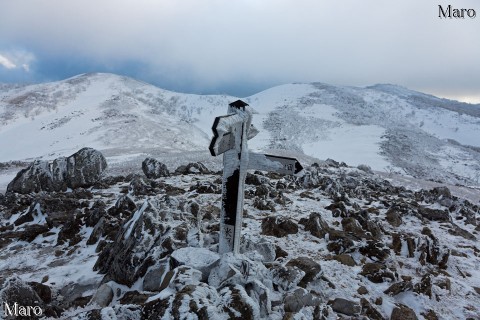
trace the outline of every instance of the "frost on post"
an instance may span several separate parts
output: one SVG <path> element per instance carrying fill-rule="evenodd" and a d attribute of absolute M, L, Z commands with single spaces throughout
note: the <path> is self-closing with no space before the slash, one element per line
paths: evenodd
<path fill-rule="evenodd" d="M 293 158 L 281 157 L 261 154 L 249 153 L 247 141 L 255 136 L 259 132 L 252 124 L 252 110 L 247 103 L 238 100 L 229 104 L 227 115 L 216 117 L 212 129 L 214 136 L 211 141 L 209 149 L 213 157 L 223 154 L 223 164 L 222 195 L 219 248 L 219 253 L 233 252 L 237 254 L 239 250 L 240 234 L 242 222 L 244 195 L 244 186 L 247 170 L 252 169 L 274 171 L 284 174 L 296 174 L 303 169 L 299 162 Z"/>

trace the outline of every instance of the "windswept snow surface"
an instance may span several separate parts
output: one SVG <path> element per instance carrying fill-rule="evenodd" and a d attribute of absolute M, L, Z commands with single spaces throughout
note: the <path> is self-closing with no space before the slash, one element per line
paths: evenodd
<path fill-rule="evenodd" d="M 413 177 L 456 184 L 480 185 L 480 105 L 472 105 L 438 98 L 392 85 L 378 85 L 366 88 L 344 87 L 315 83 L 307 84 L 296 83 L 278 86 L 243 99 L 254 108 L 253 123 L 261 132 L 248 143 L 252 151 L 290 152 L 297 157 L 307 156 L 319 159 L 331 158 L 352 165 L 366 164 L 375 170 L 398 173 Z M 174 168 L 180 158 L 208 162 L 219 169 L 222 157 L 212 158 L 208 151 L 214 117 L 226 114 L 228 104 L 239 98 L 225 95 L 195 95 L 170 92 L 136 80 L 112 74 L 95 73 L 80 75 L 63 81 L 25 86 L 0 86 L 0 163 L 15 160 L 51 159 L 71 154 L 86 146 L 96 148 L 105 154 L 111 170 L 118 173 L 126 167 L 139 169 L 139 163 L 147 156 L 155 156 Z"/>

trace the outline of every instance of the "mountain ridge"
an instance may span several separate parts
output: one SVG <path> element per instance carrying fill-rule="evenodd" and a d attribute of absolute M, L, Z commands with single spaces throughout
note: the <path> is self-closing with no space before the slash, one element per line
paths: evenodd
<path fill-rule="evenodd" d="M 338 86 L 316 82 L 286 84 L 268 89 L 243 99 L 255 109 L 253 123 L 261 132 L 249 142 L 251 150 L 289 153 L 313 160 L 331 158 L 352 165 L 367 164 L 375 170 L 400 173 L 419 178 L 464 185 L 479 184 L 480 160 L 480 143 L 477 138 L 480 133 L 480 105 L 473 105 L 439 98 L 394 85 L 379 84 L 365 88 Z M 0 86 L 0 150 L 8 150 L 0 155 L 0 162 L 40 158 L 51 159 L 71 153 L 86 146 L 100 150 L 114 163 L 140 162 L 147 154 L 174 160 L 178 154 L 200 161 L 209 161 L 220 166 L 220 159 L 209 158 L 208 147 L 214 118 L 226 113 L 227 104 L 239 98 L 226 95 L 206 95 L 186 94 L 165 90 L 128 77 L 105 73 L 83 74 L 60 81 L 22 86 Z"/>

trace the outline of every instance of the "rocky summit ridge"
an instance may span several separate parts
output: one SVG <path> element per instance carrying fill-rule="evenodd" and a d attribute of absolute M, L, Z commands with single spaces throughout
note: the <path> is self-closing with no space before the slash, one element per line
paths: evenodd
<path fill-rule="evenodd" d="M 66 191 L 53 190 L 19 193 L 12 190 L 0 196 L 0 257 L 1 283 L 0 300 L 13 303 L 20 293 L 23 300 L 40 306 L 47 317 L 66 319 L 317 319 L 474 319 L 480 317 L 480 249 L 478 245 L 480 228 L 479 205 L 453 195 L 447 187 L 416 191 L 394 185 L 375 174 L 366 166 L 353 167 L 331 160 L 307 166 L 302 176 L 294 177 L 259 171 L 247 174 L 241 252 L 238 256 L 217 254 L 221 189 L 221 173 L 210 170 L 200 162 L 169 169 L 158 158 L 144 160 L 143 173 L 123 176 L 101 175 L 90 184 L 71 188 Z"/>

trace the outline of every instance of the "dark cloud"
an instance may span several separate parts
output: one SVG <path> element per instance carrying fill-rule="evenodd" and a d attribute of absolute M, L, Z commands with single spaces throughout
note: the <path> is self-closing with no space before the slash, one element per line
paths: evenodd
<path fill-rule="evenodd" d="M 46 2 L 20 0 L 3 2 L 0 14 L 0 55 L 13 47 L 25 49 L 36 57 L 30 77 L 40 79 L 58 79 L 79 73 L 93 71 L 105 71 L 129 75 L 172 90 L 202 93 L 229 93 L 242 97 L 280 83 L 318 81 L 335 84 L 360 86 L 388 82 L 441 95 L 474 96 L 480 93 L 480 43 L 478 39 L 480 16 L 475 19 L 447 20 L 438 18 L 438 5 L 449 4 L 414 0 L 393 1 L 373 0 L 345 0 L 341 2 L 305 0 L 298 1 L 276 0 L 256 1 L 252 0 L 234 1 L 207 0 L 161 1 L 139 0 L 70 1 L 52 0 Z M 480 14 L 480 4 L 474 0 L 458 0 L 453 5 L 458 7 L 473 8 Z M 0 66 L 0 81 L 7 81 L 13 73 Z"/>

